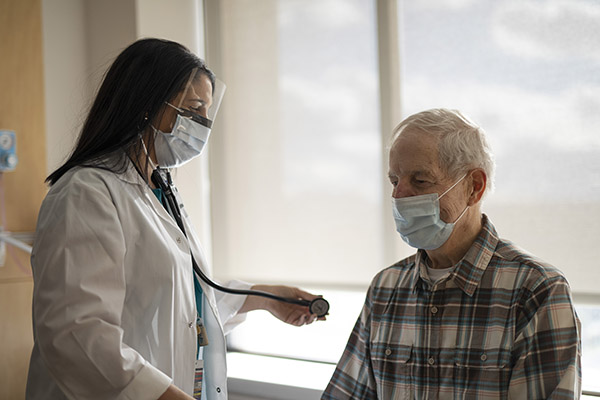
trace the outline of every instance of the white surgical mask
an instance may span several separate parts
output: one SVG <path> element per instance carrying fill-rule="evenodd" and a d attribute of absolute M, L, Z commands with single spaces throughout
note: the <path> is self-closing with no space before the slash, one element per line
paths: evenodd
<path fill-rule="evenodd" d="M 162 167 L 167 168 L 178 167 L 188 162 L 201 154 L 210 135 L 210 127 L 195 121 L 190 118 L 178 115 L 177 116 L 173 129 L 170 133 L 163 132 L 153 127 L 157 135 L 155 141 L 155 152 L 158 164 Z M 180 110 L 168 103 L 166 104 L 178 110 Z"/>
<path fill-rule="evenodd" d="M 440 216 L 440 211 L 439 200 L 465 178 L 466 174 L 455 183 L 440 196 L 436 193 L 393 199 L 393 213 L 397 230 L 404 241 L 411 246 L 419 249 L 430 250 L 436 249 L 442 246 L 449 238 L 453 230 L 455 225 L 465 213 L 469 206 L 466 207 L 454 223 L 447 223 L 442 220 Z"/>

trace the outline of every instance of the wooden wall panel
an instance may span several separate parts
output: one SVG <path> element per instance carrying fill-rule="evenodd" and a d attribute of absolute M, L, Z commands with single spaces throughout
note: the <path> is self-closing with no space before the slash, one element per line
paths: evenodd
<path fill-rule="evenodd" d="M 43 182 L 46 174 L 45 129 L 41 8 L 41 0 L 0 0 L 0 53 L 2 57 L 0 64 L 0 129 L 15 130 L 17 137 L 17 152 L 19 162 L 15 171 L 5 172 L 2 177 L 5 199 L 6 230 L 13 232 L 34 232 L 38 211 L 47 187 Z M 33 342 L 31 327 L 31 295 L 33 286 L 30 274 L 29 255 L 20 250 L 9 248 L 5 264 L 0 270 L 0 399 L 23 399 L 30 352 Z"/>

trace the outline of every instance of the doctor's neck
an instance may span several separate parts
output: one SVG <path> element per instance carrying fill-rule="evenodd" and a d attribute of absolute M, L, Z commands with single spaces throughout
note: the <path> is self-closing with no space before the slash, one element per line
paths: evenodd
<path fill-rule="evenodd" d="M 153 147 L 149 153 L 148 148 L 147 144 L 146 146 L 147 136 L 145 137 L 141 134 L 139 134 L 140 141 L 143 152 L 134 152 L 130 157 L 135 167 L 142 177 L 148 184 L 152 188 L 156 188 L 156 187 L 150 178 L 152 176 L 152 172 L 157 168 L 156 158 Z"/>

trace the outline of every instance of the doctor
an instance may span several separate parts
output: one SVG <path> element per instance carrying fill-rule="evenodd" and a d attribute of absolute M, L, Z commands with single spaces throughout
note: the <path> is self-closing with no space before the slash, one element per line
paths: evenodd
<path fill-rule="evenodd" d="M 205 274 L 208 269 L 205 257 L 180 198 L 175 194 L 180 210 L 173 210 L 153 176 L 157 166 L 164 168 L 178 167 L 200 154 L 207 140 L 223 91 L 220 83 L 200 59 L 178 43 L 156 39 L 145 39 L 133 43 L 120 54 L 108 71 L 94 101 L 70 158 L 47 178 L 51 187 L 41 207 L 31 261 L 34 275 L 33 314 L 34 341 L 27 386 L 27 399 L 214 399 L 227 399 L 225 334 L 243 319 L 247 311 L 265 309 L 284 322 L 298 326 L 311 323 L 316 319 L 305 307 L 252 296 L 236 296 L 214 291 L 193 272 L 192 257 Z M 252 287 L 281 296 L 309 300 L 318 297 L 292 287 L 258 285 Z M 229 286 L 249 290 L 250 284 L 232 281 Z M 180 227 L 173 217 L 175 212 L 181 212 Z M 162 178 L 171 178 L 162 170 Z"/>

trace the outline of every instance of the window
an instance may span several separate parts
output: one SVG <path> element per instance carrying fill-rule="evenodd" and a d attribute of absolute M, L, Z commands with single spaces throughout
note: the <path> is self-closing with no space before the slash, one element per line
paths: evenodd
<path fill-rule="evenodd" d="M 600 269 L 590 267 L 598 262 L 594 249 L 600 237 L 600 139 L 596 133 L 600 128 L 600 119 L 596 111 L 600 102 L 600 58 L 590 51 L 591 41 L 600 40 L 600 3 L 593 1 L 487 1 L 403 1 L 401 26 L 403 101 L 405 115 L 432 107 L 457 108 L 469 115 L 485 129 L 492 143 L 497 162 L 496 191 L 483 206 L 501 234 L 562 269 L 576 292 L 600 293 L 596 283 L 600 278 Z"/>
<path fill-rule="evenodd" d="M 212 198 L 214 241 L 214 263 L 220 267 L 214 272 L 221 280 L 230 278 L 318 285 L 365 285 L 383 264 L 382 256 L 383 230 L 382 226 L 383 179 L 379 122 L 378 83 L 374 2 L 357 0 L 307 2 L 302 0 L 264 1 L 219 1 L 219 49 L 222 66 L 219 74 L 228 86 L 211 144 Z"/>
<path fill-rule="evenodd" d="M 600 4 L 594 0 L 398 0 L 398 36 L 400 67 L 388 76 L 380 76 L 378 44 L 395 42 L 377 30 L 378 17 L 375 0 L 327 0 L 311 2 L 299 0 L 209 2 L 213 9 L 207 22 L 216 41 L 209 42 L 208 59 L 229 86 L 211 144 L 211 178 L 215 274 L 222 281 L 235 277 L 256 282 L 285 282 L 313 289 L 330 300 L 333 310 L 329 322 L 295 331 L 256 313 L 231 339 L 232 346 L 245 351 L 330 362 L 338 360 L 362 304 L 367 286 L 375 273 L 413 251 L 403 245 L 388 224 L 391 219 L 385 148 L 389 132 L 382 132 L 383 120 L 379 99 L 388 79 L 400 79 L 401 117 L 432 107 L 449 107 L 462 111 L 487 130 L 497 161 L 496 190 L 482 206 L 502 235 L 563 270 L 577 299 L 576 307 L 583 323 L 584 391 L 600 391 L 591 379 L 600 369 L 600 341 L 595 324 L 600 308 L 600 269 L 596 267 L 596 245 L 600 240 L 600 121 L 600 58 L 596 50 L 600 42 Z M 385 254 L 391 243 L 398 248 L 395 260 Z"/>
<path fill-rule="evenodd" d="M 456 108 L 466 113 L 487 131 L 497 162 L 496 191 L 484 202 L 483 211 L 489 215 L 501 235 L 561 269 L 565 273 L 575 295 L 584 295 L 587 304 L 577 303 L 577 310 L 582 321 L 583 351 L 583 390 L 600 392 L 592 379 L 600 372 L 600 343 L 596 321 L 600 307 L 600 271 L 597 267 L 597 244 L 600 239 L 600 147 L 598 110 L 600 103 L 600 60 L 593 43 L 600 43 L 600 3 L 591 0 L 463 1 L 405 1 L 401 1 L 400 26 L 403 116 L 429 108 L 438 107 Z"/>

